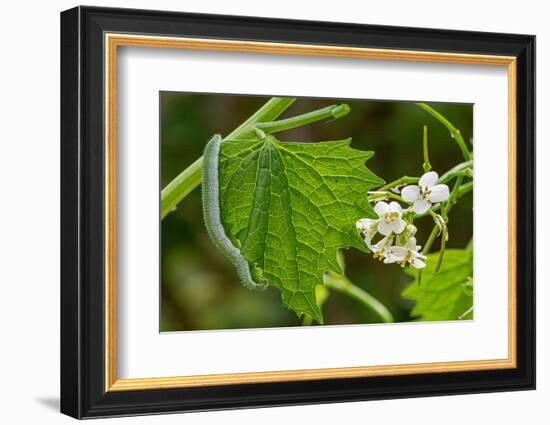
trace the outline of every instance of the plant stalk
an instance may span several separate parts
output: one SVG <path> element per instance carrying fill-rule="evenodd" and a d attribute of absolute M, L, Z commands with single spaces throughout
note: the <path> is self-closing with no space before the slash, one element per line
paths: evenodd
<path fill-rule="evenodd" d="M 451 134 L 451 137 L 455 140 L 461 151 L 464 158 L 467 161 L 471 159 L 471 155 L 465 142 L 460 131 L 447 119 L 437 111 L 425 103 L 416 103 L 418 106 L 430 114 L 444 125 L 448 129 Z"/>
<path fill-rule="evenodd" d="M 379 189 L 377 190 L 382 191 L 386 191 L 394 187 L 400 186 L 406 184 L 411 184 L 419 182 L 419 178 L 417 177 L 404 176 L 391 182 L 383 186 Z"/>
<path fill-rule="evenodd" d="M 333 105 L 314 111 L 300 115 L 277 121 L 258 123 L 255 127 L 269 134 L 295 128 L 330 118 L 335 119 L 342 117 L 348 114 L 350 110 L 349 106 L 346 104 L 342 104 L 338 105 Z"/>
<path fill-rule="evenodd" d="M 431 164 L 429 160 L 428 141 L 428 127 L 424 124 L 423 131 L 423 160 L 424 158 L 423 168 L 425 173 L 430 171 L 432 168 Z"/>
<path fill-rule="evenodd" d="M 463 175 L 469 169 L 473 167 L 473 160 L 468 160 L 470 161 L 465 161 L 457 165 L 450 169 L 442 175 L 439 179 L 439 183 L 446 183 L 456 176 Z"/>
<path fill-rule="evenodd" d="M 384 323 L 393 323 L 394 319 L 391 313 L 381 302 L 365 291 L 355 285 L 345 276 L 332 272 L 325 273 L 324 284 L 331 289 L 342 293 L 354 299 L 370 309 L 377 314 Z"/>
<path fill-rule="evenodd" d="M 202 156 L 182 172 L 163 189 L 161 195 L 161 219 L 162 219 L 171 212 L 176 210 L 177 204 L 183 199 L 195 188 L 201 183 L 202 175 L 202 166 L 203 158 Z"/>

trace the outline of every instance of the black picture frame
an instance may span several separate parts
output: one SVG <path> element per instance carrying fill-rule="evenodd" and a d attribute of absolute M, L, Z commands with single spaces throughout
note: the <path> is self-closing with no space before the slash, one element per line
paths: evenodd
<path fill-rule="evenodd" d="M 76 418 L 82 418 L 255 407 L 306 404 L 535 389 L 535 37 L 530 35 L 489 33 L 275 19 L 88 7 L 77 7 L 61 13 L 61 332 L 61 412 Z M 512 369 L 288 382 L 110 392 L 105 392 L 104 259 L 104 126 L 104 36 L 106 32 L 288 43 L 513 56 L 517 58 L 517 312 L 517 367 Z"/>

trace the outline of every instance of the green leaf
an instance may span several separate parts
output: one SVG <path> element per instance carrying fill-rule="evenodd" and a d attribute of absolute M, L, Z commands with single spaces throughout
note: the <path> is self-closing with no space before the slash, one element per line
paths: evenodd
<path fill-rule="evenodd" d="M 268 284 L 277 287 L 282 293 L 283 304 L 298 315 L 307 314 L 320 323 L 324 321 L 316 300 L 315 288 L 323 283 L 323 274 L 327 271 L 342 272 L 337 259 L 337 249 L 353 247 L 365 251 L 364 243 L 356 231 L 355 224 L 359 218 L 377 217 L 367 199 L 367 192 L 385 183 L 365 167 L 365 163 L 374 153 L 350 148 L 351 139 L 316 143 L 282 143 L 273 136 L 258 131 L 243 138 L 226 140 L 221 145 L 219 156 L 219 199 L 221 222 L 228 238 L 248 263 L 252 277 L 259 285 Z"/>
<path fill-rule="evenodd" d="M 456 320 L 473 305 L 473 292 L 464 291 L 464 282 L 470 282 L 473 274 L 472 250 L 446 249 L 445 258 L 438 274 L 433 275 L 438 259 L 439 253 L 434 253 L 427 255 L 426 268 L 422 270 L 422 278 L 420 286 L 418 282 L 418 271 L 406 268 L 405 272 L 416 279 L 408 287 L 403 290 L 402 296 L 417 302 L 411 313 L 420 320 L 429 321 Z"/>
<path fill-rule="evenodd" d="M 464 281 L 461 285 L 465 294 L 469 296 L 473 296 L 473 279 L 472 277 L 468 277 L 466 281 Z"/>

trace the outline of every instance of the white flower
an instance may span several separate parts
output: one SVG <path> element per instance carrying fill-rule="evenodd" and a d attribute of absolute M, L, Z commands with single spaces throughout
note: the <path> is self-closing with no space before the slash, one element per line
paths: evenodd
<path fill-rule="evenodd" d="M 397 234 L 402 233 L 406 226 L 405 222 L 402 218 L 402 207 L 396 202 L 392 202 L 388 204 L 385 202 L 379 202 L 375 205 L 374 209 L 379 218 L 377 219 L 370 219 L 366 218 L 358 220 L 356 223 L 356 227 L 368 246 L 372 251 L 371 241 L 376 234 L 378 232 L 385 236 L 391 235 L 393 233 Z"/>
<path fill-rule="evenodd" d="M 379 258 L 383 261 L 384 257 L 386 248 L 391 246 L 394 238 L 393 234 L 386 236 L 380 240 L 376 244 L 372 244 L 372 238 L 376 235 L 378 226 L 380 219 L 360 219 L 356 224 L 358 230 L 362 236 L 365 242 L 369 249 L 373 254 L 374 259 Z"/>
<path fill-rule="evenodd" d="M 424 268 L 426 265 L 424 261 L 427 257 L 419 252 L 420 246 L 416 245 L 416 238 L 411 237 L 404 246 L 393 246 L 387 249 L 384 263 L 388 264 L 391 263 L 400 263 L 403 268 L 408 264 L 417 269 Z"/>
<path fill-rule="evenodd" d="M 382 201 L 376 204 L 374 208 L 379 217 L 377 221 L 377 228 L 378 232 L 385 236 L 389 235 L 391 233 L 400 234 L 405 228 L 406 224 L 402 217 L 402 208 L 397 202 L 393 201 L 388 204 Z"/>
<path fill-rule="evenodd" d="M 367 244 L 370 245 L 370 242 L 375 235 L 377 231 L 378 225 L 378 219 L 371 219 L 365 218 L 357 221 L 356 223 L 356 227 L 359 232 L 362 236 Z"/>
<path fill-rule="evenodd" d="M 413 204 L 413 211 L 417 214 L 423 214 L 431 208 L 432 204 L 444 201 L 449 198 L 449 189 L 447 185 L 443 184 L 436 184 L 439 177 L 437 173 L 433 171 L 430 171 L 422 176 L 419 181 L 419 185 L 409 185 L 402 189 L 401 194 L 404 201 Z"/>
<path fill-rule="evenodd" d="M 379 258 L 381 262 L 381 260 L 385 259 L 388 249 L 391 249 L 391 245 L 393 241 L 394 237 L 393 235 L 388 235 L 383 238 L 377 243 L 373 245 L 370 244 L 370 240 L 367 244 L 369 248 L 373 254 L 373 258 Z"/>

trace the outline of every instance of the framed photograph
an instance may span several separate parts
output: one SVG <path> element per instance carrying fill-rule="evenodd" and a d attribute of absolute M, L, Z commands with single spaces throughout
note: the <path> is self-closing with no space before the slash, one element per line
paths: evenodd
<path fill-rule="evenodd" d="M 531 389 L 535 388 L 535 36 L 86 7 L 78 7 L 61 13 L 61 191 L 62 195 L 61 358 L 61 412 L 79 418 Z"/>

